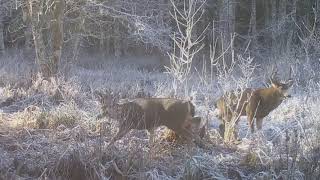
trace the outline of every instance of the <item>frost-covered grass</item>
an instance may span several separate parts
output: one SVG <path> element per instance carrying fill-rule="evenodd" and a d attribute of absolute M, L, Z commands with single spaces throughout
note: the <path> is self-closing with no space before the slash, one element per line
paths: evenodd
<path fill-rule="evenodd" d="M 154 71 L 126 61 L 117 62 L 113 61 L 101 63 L 93 62 L 86 65 L 81 64 L 70 66 L 67 75 L 49 81 L 34 75 L 33 79 L 21 78 L 22 74 L 28 73 L 31 67 L 18 60 L 20 66 L 15 66 L 15 60 L 8 58 L 1 60 L 0 81 L 0 179 L 36 178 L 63 179 L 116 179 L 122 177 L 132 179 L 267 179 L 319 179 L 320 109 L 319 84 L 313 83 L 307 88 L 293 89 L 293 97 L 288 99 L 269 115 L 265 118 L 262 131 L 252 135 L 248 131 L 245 116 L 241 120 L 239 126 L 242 143 L 236 146 L 225 145 L 217 132 L 218 120 L 213 114 L 214 109 L 213 102 L 222 92 L 215 81 L 207 82 L 195 72 L 188 81 L 188 85 L 182 88 L 192 95 L 198 115 L 209 121 L 209 126 L 207 134 L 204 140 L 210 148 L 203 149 L 180 142 L 174 143 L 164 140 L 165 133 L 164 128 L 159 128 L 154 147 L 149 146 L 147 132 L 133 130 L 125 137 L 116 143 L 116 149 L 107 149 L 106 145 L 117 130 L 117 121 L 106 118 L 98 120 L 96 118 L 100 110 L 100 105 L 95 95 L 96 91 L 109 92 L 111 98 L 143 96 L 147 94 L 153 97 L 173 97 L 172 78 L 156 69 Z M 177 97 L 184 98 L 184 92 L 180 92 Z M 257 85 L 262 79 L 255 79 Z"/>

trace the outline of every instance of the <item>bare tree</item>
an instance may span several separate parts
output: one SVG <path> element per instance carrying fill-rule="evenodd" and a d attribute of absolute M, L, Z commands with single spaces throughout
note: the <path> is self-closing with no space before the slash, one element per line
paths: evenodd
<path fill-rule="evenodd" d="M 288 52 L 292 49 L 293 45 L 292 47 L 292 43 L 294 36 L 295 32 L 296 34 L 296 29 L 297 29 L 294 24 L 295 23 L 291 23 L 290 25 L 290 29 L 288 35 L 286 47 L 287 47 L 286 51 Z M 293 0 L 291 6 L 290 4 L 291 8 L 291 20 L 294 22 L 296 22 L 297 18 L 296 19 L 297 15 L 297 1 L 299 0 Z"/>
<path fill-rule="evenodd" d="M 204 38 L 204 30 L 200 35 L 195 37 L 194 33 L 195 27 L 201 18 L 203 14 L 203 6 L 206 1 L 196 0 L 184 0 L 182 7 L 184 8 L 179 8 L 177 3 L 171 0 L 173 7 L 173 11 L 172 16 L 175 20 L 178 31 L 171 37 L 174 43 L 174 47 L 173 52 L 169 54 L 170 60 L 170 67 L 166 67 L 168 73 L 172 75 L 174 79 L 174 84 L 175 94 L 177 94 L 177 86 L 185 82 L 191 70 L 192 64 L 194 57 L 204 46 L 202 42 Z"/>
<path fill-rule="evenodd" d="M 277 45 L 276 38 L 277 27 L 276 25 L 278 21 L 277 20 L 277 5 L 276 0 L 271 0 L 271 23 L 272 27 L 271 32 L 271 38 L 272 42 L 271 47 L 272 48 L 271 53 L 272 55 L 276 55 L 278 47 L 277 49 Z"/>
<path fill-rule="evenodd" d="M 36 54 L 37 63 L 40 67 L 40 71 L 44 77 L 49 77 L 58 74 L 58 68 L 61 56 L 63 41 L 63 19 L 65 4 L 65 0 L 55 0 L 49 5 L 47 1 L 33 0 L 27 0 L 27 4 L 30 17 L 33 37 Z M 50 27 L 52 45 L 50 42 L 46 47 L 43 34 L 43 30 L 46 26 Z M 45 11 L 44 7 L 45 8 L 49 11 Z"/>
<path fill-rule="evenodd" d="M 316 9 L 313 9 L 314 19 L 312 24 L 310 24 L 307 22 L 302 21 L 301 25 L 297 24 L 296 25 L 299 31 L 299 33 L 298 37 L 301 42 L 302 46 L 303 49 L 306 57 L 306 61 L 309 62 L 310 62 L 311 58 L 312 57 L 310 57 L 312 53 L 309 51 L 315 51 L 316 53 L 320 53 L 319 51 L 320 43 L 320 34 L 318 25 L 319 21 L 317 15 Z"/>
<path fill-rule="evenodd" d="M 231 38 L 227 44 L 229 45 L 224 48 L 224 39 L 220 37 L 221 43 L 221 54 L 216 53 L 219 52 L 217 45 L 217 41 L 215 36 L 214 25 L 212 33 L 213 32 L 212 36 L 213 40 L 210 50 L 211 74 L 213 72 L 213 68 L 216 67 L 217 82 L 221 89 L 224 97 L 225 106 L 229 108 L 232 107 L 236 107 L 236 109 L 242 109 L 242 100 L 245 95 L 246 97 L 245 89 L 249 87 L 253 77 L 254 70 L 256 69 L 257 65 L 254 64 L 252 57 L 247 57 L 245 58 L 240 55 L 235 58 L 234 44 L 235 36 L 233 35 L 229 38 Z M 218 128 L 223 128 L 222 135 L 226 143 L 231 143 L 237 141 L 237 121 L 241 115 L 236 113 L 231 115 L 230 120 L 224 122 L 224 126 Z M 231 59 L 223 58 L 227 54 L 231 54 Z M 245 53 L 248 48 L 250 44 L 250 42 L 246 47 Z"/>
<path fill-rule="evenodd" d="M 30 15 L 28 11 L 28 7 L 25 3 L 24 6 L 23 4 L 21 8 L 22 10 L 22 19 L 24 23 L 25 28 L 24 31 L 25 44 L 25 48 L 29 50 L 31 47 L 30 43 L 32 42 L 32 35 L 31 22 Z"/>
<path fill-rule="evenodd" d="M 85 1 L 85 3 L 79 7 L 83 13 L 84 25 L 81 31 L 81 37 L 87 41 L 90 41 L 97 44 L 103 52 L 107 52 L 111 55 L 117 56 L 126 55 L 128 47 L 139 45 L 137 48 L 156 48 L 162 52 L 166 52 L 170 49 L 169 42 L 170 26 L 169 28 L 170 21 L 167 21 L 169 14 L 169 5 L 166 0 L 162 1 L 148 0 L 134 0 L 129 2 L 126 0 L 120 0 L 116 1 Z M 70 2 L 70 4 L 76 4 L 78 3 Z M 140 47 L 141 43 L 145 46 Z M 69 20 L 72 21 L 72 16 Z"/>
<path fill-rule="evenodd" d="M 3 35 L 4 31 L 2 22 L 2 18 L 0 15 L 0 55 L 3 54 L 5 49 L 3 48 L 5 48 L 4 45 L 4 36 Z"/>
<path fill-rule="evenodd" d="M 4 18 L 6 13 L 4 13 L 8 10 L 6 9 L 7 3 L 6 5 L 4 1 L 0 1 L 0 55 L 2 55 L 3 54 L 5 50 L 4 39 Z"/>
<path fill-rule="evenodd" d="M 79 4 L 77 7 L 79 16 L 77 17 L 76 22 L 74 29 L 75 31 L 72 35 L 73 43 L 72 58 L 73 62 L 75 62 L 77 61 L 80 49 L 81 42 L 82 38 L 82 33 L 84 32 L 85 16 L 85 12 L 83 8 L 83 7 L 85 4 L 85 0 L 81 0 L 80 2 L 79 0 Z"/>
<path fill-rule="evenodd" d="M 65 1 L 63 0 L 54 0 L 53 9 L 53 17 L 51 20 L 52 23 L 51 23 L 53 42 L 53 49 L 51 62 L 52 66 L 50 70 L 51 70 L 51 74 L 53 75 L 58 73 L 58 66 L 61 58 L 63 42 L 63 37 L 64 33 L 63 28 L 63 21 L 65 5 Z"/>
<path fill-rule="evenodd" d="M 227 114 L 231 118 L 223 122 L 223 127 L 219 127 L 222 133 L 223 138 L 226 143 L 232 143 L 237 141 L 237 128 L 236 126 L 241 114 L 244 108 L 243 102 L 245 98 L 251 99 L 247 95 L 246 89 L 249 87 L 251 82 L 253 78 L 253 73 L 257 66 L 253 62 L 253 58 L 249 57 L 245 58 L 239 55 L 237 59 L 232 59 L 230 66 L 222 65 L 226 63 L 217 63 L 217 75 L 218 83 L 222 89 L 224 106 L 229 109 L 236 109 L 240 111 L 236 113 Z M 236 73 L 239 68 L 241 74 Z"/>
<path fill-rule="evenodd" d="M 280 0 L 279 3 L 279 20 L 278 25 L 279 35 L 276 41 L 280 47 L 279 49 L 282 54 L 285 49 L 286 51 L 286 43 L 288 31 L 286 30 L 284 25 L 288 25 L 287 22 L 288 22 L 286 6 L 287 6 L 286 0 Z"/>
<path fill-rule="evenodd" d="M 255 48 L 257 44 L 256 33 L 257 35 L 256 14 L 256 0 L 251 0 L 251 14 L 249 28 L 250 32 L 249 36 L 250 35 L 252 40 L 251 44 L 253 48 Z"/>
<path fill-rule="evenodd" d="M 232 54 L 227 50 L 230 46 L 231 38 L 235 32 L 235 9 L 236 3 L 235 5 L 235 0 L 222 0 L 221 2 L 219 15 L 219 19 L 220 23 L 219 27 L 221 34 L 222 41 L 221 42 L 222 52 L 224 52 L 222 58 L 225 58 L 230 62 L 232 58 Z"/>

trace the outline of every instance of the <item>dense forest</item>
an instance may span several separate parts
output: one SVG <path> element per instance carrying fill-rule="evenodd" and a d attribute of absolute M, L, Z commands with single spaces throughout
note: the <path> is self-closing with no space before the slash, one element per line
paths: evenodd
<path fill-rule="evenodd" d="M 36 49 L 37 58 L 47 62 L 58 63 L 60 57 L 53 57 L 53 52 L 63 47 L 62 54 L 68 54 L 68 59 L 76 60 L 80 53 L 98 53 L 106 57 L 117 57 L 152 54 L 166 56 L 168 52 L 172 51 L 173 45 L 170 36 L 179 32 L 170 12 L 174 9 L 170 0 L 154 1 L 150 0 L 142 1 L 128 1 L 124 0 L 112 1 L 61 0 L 27 1 L 9 1 L 1 0 L 0 50 L 4 52 L 14 49 L 29 51 L 35 54 Z M 256 61 L 263 62 L 283 56 L 293 59 L 304 57 L 312 61 L 318 55 L 319 29 L 319 0 L 275 0 L 267 1 L 245 0 L 241 1 L 231 0 L 213 0 L 203 1 L 199 0 L 194 3 L 201 4 L 201 17 L 191 30 L 193 38 L 203 35 L 203 40 L 200 45 L 204 44 L 203 53 L 208 60 L 210 46 L 214 42 L 218 42 L 219 50 L 223 52 L 227 49 L 232 39 L 235 51 L 242 53 L 245 52 L 255 57 Z M 174 1 L 178 9 L 184 9 L 184 1 Z M 223 42 L 225 49 L 220 49 Z"/>
<path fill-rule="evenodd" d="M 320 95 L 320 0 L 0 0 L 0 179 L 157 179 L 171 180 L 176 179 L 256 179 L 315 180 L 320 178 Z"/>

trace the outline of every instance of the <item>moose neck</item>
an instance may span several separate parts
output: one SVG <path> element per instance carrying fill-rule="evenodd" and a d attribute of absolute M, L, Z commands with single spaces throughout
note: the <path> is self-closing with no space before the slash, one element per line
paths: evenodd
<path fill-rule="evenodd" d="M 282 95 L 277 88 L 271 87 L 270 88 L 264 89 L 262 95 L 263 93 L 261 105 L 265 107 L 263 108 L 271 111 L 276 108 L 282 103 L 283 99 Z"/>

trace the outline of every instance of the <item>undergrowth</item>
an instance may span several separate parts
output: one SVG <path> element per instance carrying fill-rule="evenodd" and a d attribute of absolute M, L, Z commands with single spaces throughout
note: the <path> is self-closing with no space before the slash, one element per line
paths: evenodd
<path fill-rule="evenodd" d="M 50 79 L 45 79 L 36 74 L 22 80 L 14 76 L 14 71 L 23 71 L 23 66 L 19 69 L 1 68 L 0 91 L 0 179 L 38 178 L 43 179 L 217 179 L 320 179 L 319 154 L 320 124 L 318 118 L 320 114 L 319 107 L 320 101 L 318 97 L 320 86 L 316 84 L 303 92 L 295 93 L 292 98 L 286 101 L 269 115 L 263 127 L 263 131 L 256 134 L 252 137 L 246 134 L 248 128 L 245 120 L 241 120 L 239 130 L 243 140 L 241 144 L 237 146 L 224 145 L 217 129 L 218 120 L 212 114 L 213 110 L 213 102 L 219 95 L 219 90 L 210 88 L 217 84 L 205 84 L 198 80 L 196 75 L 189 79 L 189 90 L 194 96 L 194 100 L 197 110 L 197 114 L 208 120 L 208 130 L 204 140 L 208 144 L 212 145 L 210 149 L 202 149 L 190 144 L 174 141 L 163 127 L 159 127 L 155 144 L 151 147 L 148 143 L 148 134 L 143 131 L 132 131 L 125 137 L 117 142 L 115 147 L 107 149 L 106 145 L 118 129 L 118 121 L 109 117 L 98 118 L 102 104 L 107 104 L 106 108 L 112 109 L 114 103 L 124 97 L 171 97 L 173 92 L 170 77 L 160 72 L 142 71 L 133 65 L 120 65 L 108 63 L 95 70 L 74 66 L 70 70 L 68 77 L 61 77 Z M 102 102 L 96 92 L 101 92 L 105 95 Z M 177 96 L 183 98 L 183 93 Z"/>

